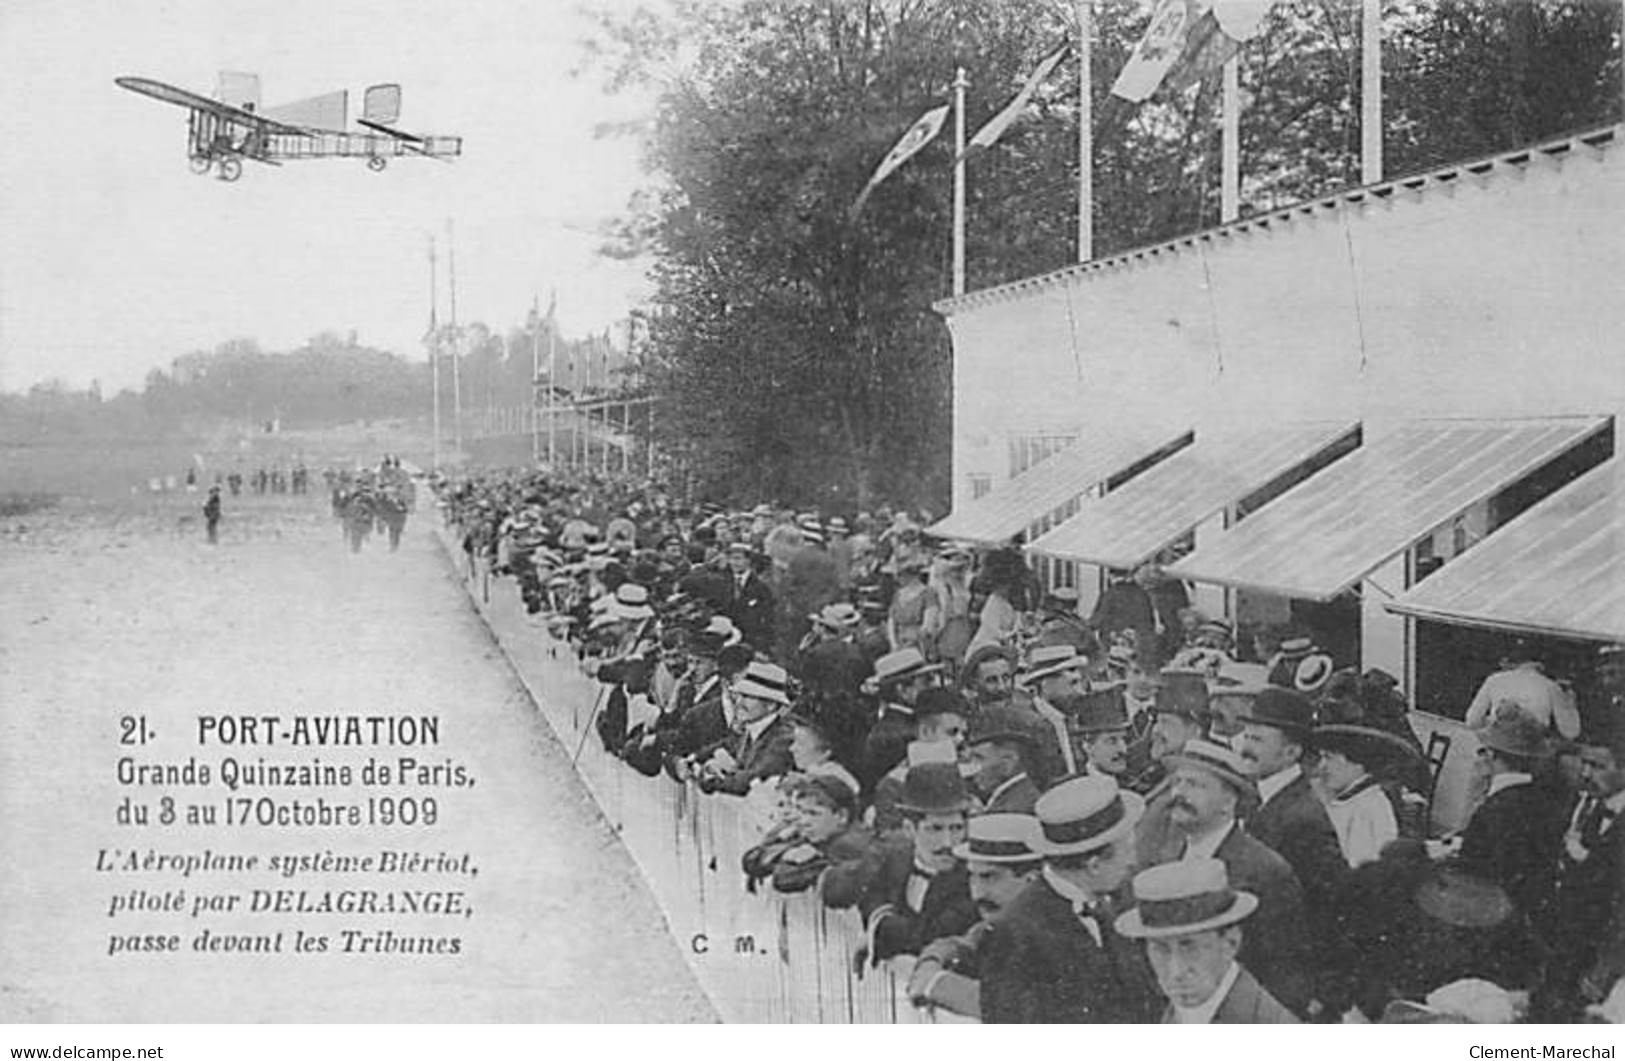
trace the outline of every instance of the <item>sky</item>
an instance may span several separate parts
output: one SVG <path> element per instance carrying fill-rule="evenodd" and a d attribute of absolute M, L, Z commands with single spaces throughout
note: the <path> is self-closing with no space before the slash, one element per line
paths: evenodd
<path fill-rule="evenodd" d="M 567 337 L 624 327 L 624 319 L 647 292 L 646 262 L 618 262 L 595 255 L 598 225 L 621 212 L 631 192 L 646 183 L 633 138 L 595 139 L 595 124 L 637 119 L 650 111 L 650 99 L 604 95 L 594 77 L 573 77 L 591 22 L 573 0 L 5 0 L 0 5 L 0 390 L 19 391 L 52 377 L 81 388 L 98 379 L 106 393 L 141 385 L 150 369 L 234 338 L 253 338 L 266 350 L 292 350 L 320 332 L 357 333 L 359 342 L 423 360 L 430 296 L 429 240 L 438 241 L 440 319 L 448 313 L 447 230 L 454 231 L 457 319 L 505 331 L 556 290 L 560 327 Z M 366 85 L 390 81 L 404 86 L 400 129 L 465 137 L 464 156 L 451 163 L 403 158 L 374 174 L 358 159 L 291 162 L 277 169 L 248 163 L 236 184 L 190 174 L 185 154 L 187 110 L 117 88 L 114 77 L 142 76 L 212 96 L 221 70 L 256 72 L 264 107 L 347 88 L 353 120 Z M 633 0 L 597 0 L 599 7 L 627 8 Z"/>

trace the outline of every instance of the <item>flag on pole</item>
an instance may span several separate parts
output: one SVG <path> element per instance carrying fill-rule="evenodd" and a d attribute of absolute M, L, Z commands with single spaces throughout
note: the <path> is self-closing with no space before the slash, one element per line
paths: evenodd
<path fill-rule="evenodd" d="M 924 113 L 895 144 L 878 166 L 849 211 L 849 217 L 855 218 L 862 209 L 873 189 L 888 176 L 921 150 L 939 134 L 950 111 L 950 105 L 942 105 Z"/>
<path fill-rule="evenodd" d="M 1024 115 L 1036 91 L 1048 78 L 1071 49 L 1070 42 L 1065 42 L 1040 62 L 1018 93 L 1002 110 L 986 123 L 974 134 L 962 153 L 960 158 L 969 158 L 993 146 L 1006 130 Z"/>
<path fill-rule="evenodd" d="M 1143 102 L 1163 87 L 1175 92 L 1188 88 L 1216 70 L 1239 52 L 1242 43 L 1258 34 L 1274 0 L 1155 0 L 1148 28 L 1112 87 L 1112 94 L 1134 103 Z"/>

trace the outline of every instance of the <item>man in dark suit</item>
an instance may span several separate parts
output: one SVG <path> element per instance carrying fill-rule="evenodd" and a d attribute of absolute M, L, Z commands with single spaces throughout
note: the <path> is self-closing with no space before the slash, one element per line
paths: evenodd
<path fill-rule="evenodd" d="M 754 551 L 747 542 L 734 542 L 729 545 L 727 553 L 728 581 L 721 610 L 741 632 L 746 643 L 763 651 L 770 650 L 774 642 L 775 599 L 771 588 L 754 569 Z"/>
<path fill-rule="evenodd" d="M 1545 998 L 1545 1021 L 1578 1021 L 1583 1002 L 1598 1002 L 1625 971 L 1625 722 L 1616 722 L 1608 740 L 1581 747 L 1581 767 L 1584 790 L 1569 815 L 1558 865 L 1555 899 L 1546 925 L 1554 953 L 1545 988 L 1536 999 Z"/>
<path fill-rule="evenodd" d="M 914 706 L 921 692 L 937 683 L 941 664 L 928 664 L 917 648 L 906 647 L 881 657 L 876 661 L 874 675 L 865 687 L 878 694 L 881 703 L 878 713 L 864 740 L 856 771 L 865 793 L 873 793 L 880 779 L 905 759 L 907 745 L 918 736 Z"/>
<path fill-rule="evenodd" d="M 1287 860 L 1302 887 L 1308 924 L 1318 957 L 1315 972 L 1318 981 L 1332 975 L 1331 970 L 1343 961 L 1345 948 L 1337 926 L 1337 908 L 1349 869 L 1325 806 L 1313 791 L 1304 768 L 1307 741 L 1316 721 L 1314 704 L 1297 691 L 1271 686 L 1261 691 L 1240 719 L 1243 729 L 1234 745 L 1251 768 L 1259 796 L 1259 807 L 1246 817 L 1247 832 Z"/>
<path fill-rule="evenodd" d="M 1563 808 L 1549 786 L 1534 782 L 1534 770 L 1550 751 L 1543 726 L 1517 709 L 1504 709 L 1480 735 L 1479 764 L 1489 775 L 1489 792 L 1470 819 L 1464 832 L 1459 856 L 1463 867 L 1501 886 L 1524 916 L 1537 920 L 1552 898 L 1564 830 Z"/>
<path fill-rule="evenodd" d="M 1133 830 L 1144 804 L 1137 795 L 1121 791 L 1109 776 L 1081 776 L 1059 783 L 1039 800 L 1036 809 L 1043 835 L 1044 868 L 993 921 L 981 943 L 981 1018 L 988 1023 L 1142 1023 L 1154 1020 L 1159 1001 L 1143 952 L 1114 931 L 1113 897 L 1125 887 L 1133 869 Z"/>
<path fill-rule="evenodd" d="M 794 727 L 785 716 L 791 703 L 788 690 L 788 677 L 783 667 L 771 663 L 751 662 L 733 687 L 734 711 L 730 737 L 708 755 L 700 756 L 699 774 L 702 791 L 746 795 L 754 783 L 781 776 L 791 771 L 794 765 L 790 750 Z"/>
<path fill-rule="evenodd" d="M 1178 838 L 1177 849 L 1163 852 L 1163 861 L 1198 858 L 1216 858 L 1225 864 L 1229 881 L 1259 898 L 1260 913 L 1242 946 L 1240 959 L 1273 996 L 1301 1016 L 1307 1015 L 1313 992 L 1310 977 L 1312 943 L 1304 922 L 1303 891 L 1285 859 L 1255 838 L 1236 819 L 1242 801 L 1254 799 L 1254 785 L 1245 772 L 1247 765 L 1234 750 L 1207 741 L 1192 740 L 1178 753 L 1166 757 L 1170 770 L 1169 818 Z"/>
<path fill-rule="evenodd" d="M 1149 961 L 1164 995 L 1170 999 L 1161 1022 L 1185 1024 L 1296 1024 L 1300 1021 L 1259 984 L 1237 959 L 1244 938 L 1241 924 L 1259 907 L 1256 895 L 1231 889 L 1224 862 L 1214 859 L 1181 860 L 1148 869 L 1134 878 L 1133 893 L 1137 906 L 1117 919 L 1117 931 L 1125 937 L 1144 940 Z"/>
<path fill-rule="evenodd" d="M 834 866 L 824 878 L 824 903 L 835 908 L 856 904 L 867 928 L 870 956 L 875 963 L 902 954 L 916 954 L 935 938 L 966 932 L 979 917 L 970 893 L 967 869 L 952 853 L 965 837 L 966 817 L 972 801 L 955 764 L 948 762 L 928 762 L 908 769 L 899 806 L 905 821 L 903 833 L 873 846 L 870 856 L 857 865 Z"/>
<path fill-rule="evenodd" d="M 969 781 L 984 802 L 984 813 L 1008 813 L 1033 814 L 1042 791 L 1029 774 L 1031 759 L 1041 738 L 1029 713 L 1008 707 L 985 707 L 973 720 L 966 743 L 969 760 L 975 770 Z"/>

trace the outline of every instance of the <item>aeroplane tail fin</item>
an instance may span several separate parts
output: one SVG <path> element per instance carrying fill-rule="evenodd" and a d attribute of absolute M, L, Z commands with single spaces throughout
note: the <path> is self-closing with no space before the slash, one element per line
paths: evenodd
<path fill-rule="evenodd" d="M 362 118 L 365 122 L 386 125 L 396 122 L 399 118 L 401 103 L 401 85 L 392 83 L 372 85 L 365 90 Z"/>

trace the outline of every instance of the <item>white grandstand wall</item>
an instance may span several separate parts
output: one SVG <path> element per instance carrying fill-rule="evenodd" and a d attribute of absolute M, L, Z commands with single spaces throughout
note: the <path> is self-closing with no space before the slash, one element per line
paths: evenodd
<path fill-rule="evenodd" d="M 1361 190 L 1233 224 L 1169 244 L 1040 276 L 940 304 L 954 344 L 954 503 L 968 501 L 971 476 L 989 475 L 995 487 L 1009 477 L 1005 440 L 1070 424 L 1195 426 L 1343 416 L 1373 421 L 1402 416 L 1519 416 L 1618 411 L 1625 407 L 1625 291 L 1625 161 L 1612 129 L 1601 133 Z"/>

